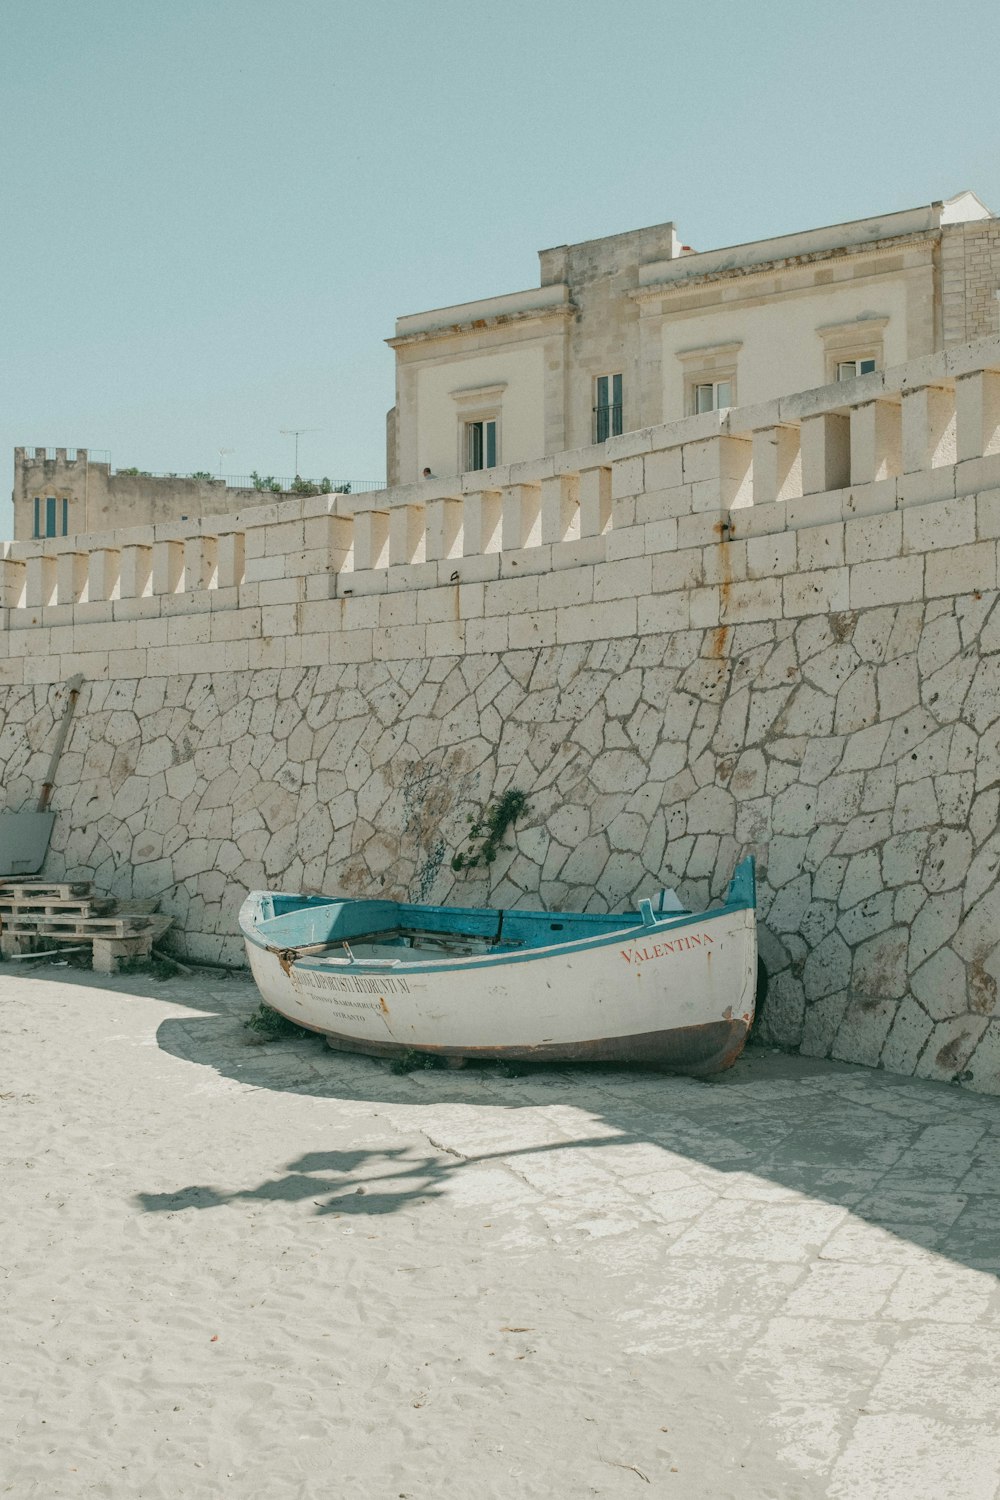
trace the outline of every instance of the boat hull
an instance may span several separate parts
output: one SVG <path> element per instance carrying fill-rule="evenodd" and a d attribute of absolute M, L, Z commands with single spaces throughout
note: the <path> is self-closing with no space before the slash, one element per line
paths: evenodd
<path fill-rule="evenodd" d="M 255 931 L 253 903 L 262 897 L 251 895 L 240 916 L 256 984 L 269 1005 L 295 1023 L 324 1035 L 333 1048 L 379 1056 L 426 1053 L 453 1059 L 627 1063 L 699 1076 L 721 1071 L 739 1056 L 753 1022 L 757 963 L 755 915 L 751 907 L 730 908 L 633 927 L 594 940 L 522 953 L 429 962 L 364 963 L 337 958 L 309 958 L 265 943 Z"/>

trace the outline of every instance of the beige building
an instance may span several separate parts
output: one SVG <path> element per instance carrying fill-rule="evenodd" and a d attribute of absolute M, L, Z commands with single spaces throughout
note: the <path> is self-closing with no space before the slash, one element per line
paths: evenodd
<path fill-rule="evenodd" d="M 247 509 L 293 493 L 307 494 L 345 488 L 357 492 L 378 488 L 381 481 L 356 481 L 334 485 L 327 479 L 316 485 L 300 479 L 272 480 L 251 476 L 245 484 L 207 476 L 154 475 L 134 469 L 113 470 L 109 461 L 95 461 L 86 448 L 15 448 L 13 538 L 20 540 L 100 532 L 123 528 L 192 521 L 202 516 Z"/>
<path fill-rule="evenodd" d="M 877 370 L 999 331 L 1000 224 L 973 192 L 925 207 L 701 253 L 682 244 L 672 223 L 540 252 L 540 287 L 402 317 L 389 344 L 396 352 L 396 405 L 388 415 L 388 483 L 411 483 L 428 470 L 437 477 L 531 460 L 718 407 L 752 404 Z"/>

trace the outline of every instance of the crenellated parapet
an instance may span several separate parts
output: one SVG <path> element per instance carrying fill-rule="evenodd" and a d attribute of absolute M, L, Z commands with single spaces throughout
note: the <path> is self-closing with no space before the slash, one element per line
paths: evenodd
<path fill-rule="evenodd" d="M 526 463 L 369 493 L 295 498 L 184 522 L 4 544 L 0 564 L 0 624 L 52 626 L 176 614 L 303 606 L 287 632 L 348 626 L 352 611 L 323 609 L 332 599 L 342 604 L 445 587 L 487 585 L 510 604 L 504 611 L 508 641 L 540 631 L 558 641 L 577 629 L 581 609 L 596 634 L 626 607 L 632 620 L 670 619 L 674 626 L 739 623 L 767 611 L 848 609 L 873 602 L 883 587 L 899 598 L 914 586 L 917 539 L 940 523 L 949 548 L 994 541 L 995 491 L 1000 490 L 1000 339 L 993 338 L 863 377 L 753 406 L 705 414 L 612 438 L 603 444 Z M 365 621 L 417 621 L 421 608 L 375 604 L 364 609 Z M 413 634 L 414 649 L 421 653 L 458 639 L 454 628 Z M 995 584 L 996 559 L 979 550 L 967 558 L 985 587 Z M 23 464 L 87 462 L 57 449 L 55 460 L 18 450 Z M 825 551 L 813 538 L 821 528 L 832 528 Z M 542 598 L 550 602 L 551 618 L 539 620 Z"/>

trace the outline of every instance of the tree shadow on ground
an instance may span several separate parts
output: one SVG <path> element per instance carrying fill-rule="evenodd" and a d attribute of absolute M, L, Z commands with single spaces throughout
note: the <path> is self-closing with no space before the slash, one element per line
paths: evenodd
<path fill-rule="evenodd" d="M 700 1165 L 722 1191 L 746 1196 L 745 1220 L 748 1246 L 802 1233 L 809 1201 L 829 1204 L 884 1232 L 884 1254 L 891 1259 L 901 1240 L 975 1269 L 1000 1275 L 1000 1101 L 946 1084 L 907 1078 L 845 1064 L 749 1048 L 729 1072 L 706 1081 L 596 1065 L 522 1067 L 515 1073 L 485 1063 L 458 1071 L 420 1068 L 400 1077 L 382 1060 L 335 1052 L 310 1035 L 258 1048 L 247 1046 L 241 1023 L 257 1001 L 252 986 L 234 984 L 229 994 L 216 990 L 216 1015 L 163 1021 L 157 1036 L 163 1049 L 253 1086 L 379 1103 L 437 1106 L 460 1103 L 520 1110 L 569 1105 L 581 1112 L 581 1130 L 559 1143 L 483 1151 L 454 1149 L 454 1143 L 391 1160 L 379 1152 L 349 1162 L 339 1153 L 313 1153 L 289 1164 L 276 1180 L 246 1188 L 241 1196 L 314 1197 L 318 1213 L 387 1214 L 441 1194 L 448 1180 L 484 1163 L 566 1150 L 598 1151 L 604 1170 L 615 1173 L 614 1156 L 623 1148 L 657 1148 L 656 1169 L 668 1167 L 672 1156 Z M 851 1258 L 850 1219 L 838 1230 L 843 1258 Z M 329 1174 L 344 1174 L 341 1190 Z"/>
<path fill-rule="evenodd" d="M 206 1210 L 239 1199 L 313 1200 L 316 1214 L 373 1215 L 393 1213 L 441 1196 L 470 1172 L 494 1162 L 525 1175 L 544 1193 L 560 1153 L 572 1150 L 606 1182 L 609 1200 L 630 1191 L 635 1212 L 675 1224 L 683 1218 L 678 1166 L 705 1188 L 706 1200 L 740 1198 L 727 1208 L 729 1231 L 744 1235 L 746 1255 L 780 1261 L 782 1241 L 800 1243 L 822 1230 L 824 1254 L 851 1261 L 858 1220 L 883 1232 L 874 1250 L 888 1261 L 898 1260 L 903 1242 L 977 1270 L 1000 1275 L 1000 1100 L 947 1084 L 907 1078 L 845 1064 L 749 1048 L 729 1072 L 707 1081 L 594 1065 L 524 1067 L 513 1077 L 490 1065 L 395 1074 L 385 1061 L 331 1051 L 322 1039 L 308 1034 L 261 1046 L 251 1045 L 243 1024 L 260 1000 L 249 979 L 217 980 L 201 976 L 166 982 L 134 975 L 99 981 L 99 986 L 168 1003 L 174 1012 L 157 1027 L 157 1042 L 164 1052 L 249 1087 L 390 1106 L 417 1107 L 426 1123 L 414 1122 L 430 1147 L 314 1152 L 278 1165 L 274 1177 L 228 1193 L 204 1184 L 185 1184 L 172 1193 L 139 1193 L 138 1200 L 147 1211 Z M 470 1132 L 455 1115 L 443 1130 L 440 1109 L 454 1104 L 537 1113 L 505 1150 L 502 1115 Z M 697 1212 L 685 1233 L 692 1252 L 712 1256 L 712 1209 Z M 61 971 L 31 976 L 95 987 L 95 976 Z M 869 1259 L 874 1248 L 869 1229 L 857 1256 Z"/>

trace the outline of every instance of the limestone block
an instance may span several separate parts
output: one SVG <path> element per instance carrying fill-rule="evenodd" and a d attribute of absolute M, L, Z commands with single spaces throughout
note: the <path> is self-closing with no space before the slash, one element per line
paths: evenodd
<path fill-rule="evenodd" d="M 928 555 L 926 562 L 926 597 L 931 598 L 944 595 L 965 593 L 971 590 L 991 590 L 997 586 L 997 551 L 994 542 L 986 541 L 951 548 Z"/>
<path fill-rule="evenodd" d="M 255 555 L 259 540 L 264 539 L 264 556 L 278 556 L 305 549 L 304 527 L 301 520 L 286 520 L 277 522 L 267 527 L 257 528 L 248 533 L 248 556 Z"/>
<path fill-rule="evenodd" d="M 512 615 L 524 610 L 536 610 L 539 605 L 539 580 L 535 575 L 524 578 L 511 578 L 489 583 L 485 585 L 484 610 L 487 615 Z"/>
<path fill-rule="evenodd" d="M 555 543 L 578 539 L 581 534 L 580 518 L 579 477 L 573 474 L 561 474 L 542 480 L 540 488 L 541 494 L 541 540 L 545 543 Z"/>
<path fill-rule="evenodd" d="M 964 1071 L 988 1023 L 986 1017 L 966 1014 L 937 1022 L 916 1065 L 915 1076 L 950 1081 Z"/>
<path fill-rule="evenodd" d="M 904 833 L 932 827 L 938 823 L 939 815 L 933 783 L 929 777 L 902 785 L 898 792 L 892 820 L 892 830 L 894 834 Z"/>
<path fill-rule="evenodd" d="M 624 598 L 633 598 L 640 594 L 650 594 L 652 587 L 652 563 L 649 557 L 638 557 L 624 561 L 599 564 L 592 569 L 594 601 L 601 602 Z"/>
<path fill-rule="evenodd" d="M 961 920 L 962 894 L 956 890 L 931 897 L 923 903 L 911 922 L 910 942 L 908 962 L 910 969 L 917 969 L 932 955 L 952 939 Z"/>
<path fill-rule="evenodd" d="M 829 1054 L 832 1058 L 858 1062 L 869 1067 L 876 1067 L 898 1007 L 889 999 L 865 999 L 850 999 L 840 1023 Z"/>
<path fill-rule="evenodd" d="M 899 474 L 901 467 L 901 421 L 900 406 L 893 401 L 875 400 L 852 406 L 849 417 L 850 439 L 850 483 L 865 484 L 886 479 Z"/>
<path fill-rule="evenodd" d="M 463 554 L 465 558 L 474 557 L 484 554 L 499 553 L 501 545 L 502 499 L 500 490 L 483 490 L 466 495 L 464 503 L 463 539 Z"/>
<path fill-rule="evenodd" d="M 541 519 L 541 486 L 532 484 L 508 485 L 502 492 L 501 509 L 502 513 L 501 526 L 502 550 L 506 551 L 537 546 L 543 542 Z"/>
<path fill-rule="evenodd" d="M 578 485 L 580 532 L 582 538 L 602 536 L 609 529 L 611 518 L 612 483 L 612 469 L 606 466 L 581 470 Z"/>
<path fill-rule="evenodd" d="M 155 542 L 152 549 L 152 593 L 159 595 L 175 594 L 182 586 L 184 566 L 184 544 L 180 541 L 164 540 Z"/>
<path fill-rule="evenodd" d="M 912 507 L 902 514 L 903 552 L 931 551 L 974 543 L 976 539 L 976 510 L 974 502 L 964 498 Z"/>
<path fill-rule="evenodd" d="M 1000 452 L 1000 373 L 992 370 L 980 370 L 959 376 L 955 383 L 955 403 L 957 436 L 956 449 L 958 462 Z"/>
<path fill-rule="evenodd" d="M 25 606 L 30 609 L 56 604 L 57 577 L 56 560 L 53 555 L 39 554 L 27 558 L 26 570 Z"/>
<path fill-rule="evenodd" d="M 94 937 L 92 944 L 92 965 L 95 973 L 112 974 L 118 972 L 129 960 L 142 957 L 148 957 L 151 953 L 153 940 L 151 935 L 142 935 L 129 938 L 108 938 Z"/>
<path fill-rule="evenodd" d="M 414 593 L 391 593 L 377 600 L 377 619 L 379 627 L 384 628 L 398 626 L 414 625 L 418 623 L 418 595 Z"/>
<path fill-rule="evenodd" d="M 923 883 L 928 891 L 937 892 L 950 890 L 963 882 L 972 860 L 973 846 L 971 835 L 966 829 L 941 828 L 932 833 L 928 846 L 922 873 Z"/>
<path fill-rule="evenodd" d="M 57 576 L 56 597 L 59 604 L 73 604 L 84 598 L 87 592 L 88 574 L 88 554 L 83 552 L 69 551 L 59 553 L 57 560 Z"/>
<path fill-rule="evenodd" d="M 89 602 L 116 600 L 120 593 L 120 579 L 121 553 L 119 549 L 98 548 L 91 551 L 88 555 L 86 597 Z"/>
<path fill-rule="evenodd" d="M 772 510 L 767 508 L 761 513 L 767 517 L 780 517 L 787 529 L 811 528 L 836 524 L 844 519 L 846 501 L 852 491 L 836 490 L 808 494 L 798 498 L 791 498 Z M 739 522 L 742 527 L 749 523 L 757 512 L 753 511 L 739 516 Z"/>
<path fill-rule="evenodd" d="M 388 562 L 390 566 L 418 563 L 425 561 L 426 513 L 423 504 L 392 505 L 388 513 L 389 527 Z"/>
<path fill-rule="evenodd" d="M 802 982 L 806 1000 L 811 1003 L 843 990 L 850 978 L 852 958 L 850 950 L 840 935 L 835 931 L 830 933 L 809 953 L 802 970 Z"/>
<path fill-rule="evenodd" d="M 7 558 L 0 558 L 0 610 L 19 608 L 24 593 L 25 581 L 25 566 L 23 562 Z"/>
<path fill-rule="evenodd" d="M 845 557 L 848 564 L 897 557 L 902 549 L 902 516 L 897 512 L 890 512 L 886 514 L 852 520 L 845 528 Z"/>
<path fill-rule="evenodd" d="M 354 513 L 354 573 L 387 568 L 389 561 L 389 512 L 381 510 L 365 510 Z"/>
<path fill-rule="evenodd" d="M 915 555 L 880 561 L 855 563 L 850 568 L 850 603 L 852 609 L 877 607 L 889 603 L 903 603 L 923 597 L 924 557 Z"/>
<path fill-rule="evenodd" d="M 729 624 L 774 618 L 781 612 L 782 578 L 763 578 L 724 585 L 720 592 L 720 617 L 723 623 Z"/>
<path fill-rule="evenodd" d="M 611 499 L 616 500 L 622 497 L 636 495 L 642 492 L 644 487 L 644 466 L 642 454 L 636 456 L 617 459 L 611 466 Z"/>
<path fill-rule="evenodd" d="M 956 460 L 956 425 L 954 392 L 949 387 L 915 386 L 903 391 L 901 401 L 902 471 L 908 474 L 954 464 Z"/>
<path fill-rule="evenodd" d="M 279 554 L 274 556 L 248 557 L 245 562 L 244 571 L 245 584 L 253 584 L 265 580 L 285 578 L 285 554 Z"/>
<path fill-rule="evenodd" d="M 800 424 L 802 487 L 803 496 L 841 489 L 851 483 L 850 423 L 848 417 L 835 413 L 823 412 L 816 415 L 804 417 Z"/>
<path fill-rule="evenodd" d="M 590 603 L 594 596 L 594 568 L 585 567 L 572 570 L 564 570 L 544 575 L 537 579 L 537 608 L 548 610 L 574 605 Z"/>
<path fill-rule="evenodd" d="M 427 501 L 425 512 L 425 557 L 429 560 L 443 560 L 461 556 L 464 504 L 461 496 L 443 496 Z"/>
<path fill-rule="evenodd" d="M 936 469 L 929 469 L 901 476 L 896 480 L 897 502 L 901 509 L 911 505 L 919 506 L 953 498 L 956 493 L 956 471 L 953 465 Z"/>
<path fill-rule="evenodd" d="M 749 538 L 745 544 L 747 575 L 751 580 L 794 572 L 797 565 L 796 550 L 796 538 L 793 533 L 779 533 Z"/>
<path fill-rule="evenodd" d="M 786 576 L 783 581 L 782 609 L 785 617 L 792 619 L 837 610 L 845 610 L 849 607 L 850 589 L 850 579 L 848 569 L 844 567 L 831 567 L 816 571 L 799 572 Z"/>
<path fill-rule="evenodd" d="M 799 428 L 791 425 L 777 425 L 755 430 L 752 435 L 752 497 L 754 506 L 763 505 L 786 500 L 802 494 L 802 473 Z"/>
<path fill-rule="evenodd" d="M 623 599 L 599 604 L 567 607 L 557 610 L 557 639 L 560 645 L 564 645 L 579 641 L 591 641 L 635 635 L 637 614 L 635 601 Z"/>
<path fill-rule="evenodd" d="M 638 599 L 637 627 L 641 637 L 655 632 L 662 633 L 688 630 L 690 623 L 690 608 L 689 595 L 685 590 L 666 594 L 656 593 Z"/>
<path fill-rule="evenodd" d="M 701 484 L 707 485 L 717 504 L 726 507 L 738 507 L 752 504 L 752 444 L 744 439 L 716 434 L 702 441 L 685 443 L 682 450 L 683 482 L 695 486 Z"/>

